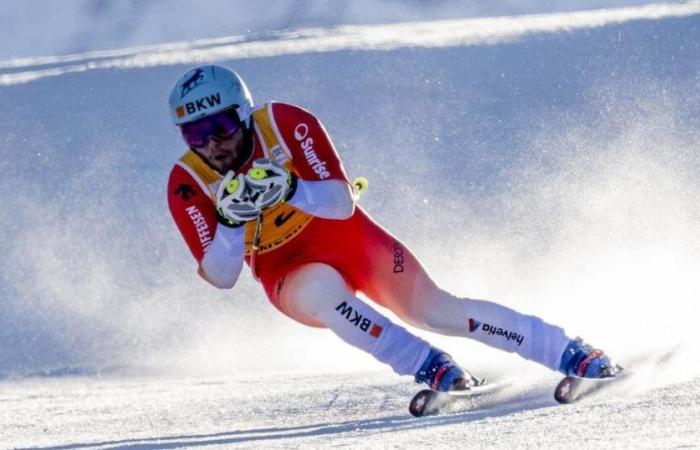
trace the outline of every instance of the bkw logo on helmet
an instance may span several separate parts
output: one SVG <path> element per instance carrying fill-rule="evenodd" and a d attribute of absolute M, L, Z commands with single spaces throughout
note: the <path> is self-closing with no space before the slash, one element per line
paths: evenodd
<path fill-rule="evenodd" d="M 187 114 L 193 114 L 201 111 L 205 111 L 211 108 L 213 108 L 221 104 L 221 93 L 217 93 L 197 100 L 193 102 L 189 102 L 176 108 L 176 113 L 178 118 L 184 117 Z"/>
<path fill-rule="evenodd" d="M 229 108 L 235 108 L 239 120 L 249 126 L 250 116 L 252 112 L 253 102 L 247 87 L 242 79 L 234 72 L 224 67 L 216 65 L 202 65 L 189 70 L 176 82 L 171 91 L 169 100 L 171 119 L 176 126 L 199 119 Z"/>

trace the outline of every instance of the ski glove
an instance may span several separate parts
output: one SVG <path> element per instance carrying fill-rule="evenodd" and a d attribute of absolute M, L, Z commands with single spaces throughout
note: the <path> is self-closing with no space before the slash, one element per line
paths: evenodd
<path fill-rule="evenodd" d="M 216 197 L 216 208 L 219 221 L 225 225 L 233 227 L 242 225 L 246 222 L 256 219 L 261 213 L 261 209 L 255 204 L 254 199 L 256 195 L 256 189 L 249 185 L 245 176 L 242 174 L 235 175 L 234 171 L 229 171 L 225 176 L 219 185 Z"/>
<path fill-rule="evenodd" d="M 261 210 L 268 208 L 280 202 L 286 201 L 293 195 L 296 185 L 296 177 L 292 174 L 282 165 L 275 160 L 265 159 L 259 159 L 254 161 L 252 167 L 245 176 L 246 182 L 251 186 L 258 191 L 259 195 L 253 199 L 255 206 Z"/>

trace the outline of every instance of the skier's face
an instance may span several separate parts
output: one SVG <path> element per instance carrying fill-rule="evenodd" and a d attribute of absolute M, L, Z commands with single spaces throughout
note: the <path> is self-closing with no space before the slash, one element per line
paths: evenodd
<path fill-rule="evenodd" d="M 244 129 L 243 124 L 239 121 L 235 110 L 229 108 L 211 115 L 183 124 L 179 126 L 184 141 L 222 175 L 231 170 L 237 170 L 247 161 L 251 149 Z"/>
<path fill-rule="evenodd" d="M 241 159 L 245 158 L 245 142 L 243 130 L 239 129 L 232 137 L 224 139 L 220 139 L 214 136 L 209 139 L 205 147 L 195 149 L 199 154 L 208 161 L 208 163 L 220 173 L 224 174 L 231 170 L 235 170 L 242 166 Z"/>

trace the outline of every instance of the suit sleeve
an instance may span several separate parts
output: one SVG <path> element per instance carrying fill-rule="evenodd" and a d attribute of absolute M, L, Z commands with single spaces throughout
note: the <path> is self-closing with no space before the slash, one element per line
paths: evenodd
<path fill-rule="evenodd" d="M 292 163 L 297 176 L 302 179 L 311 181 L 334 180 L 342 180 L 349 184 L 347 175 L 337 152 L 324 126 L 317 118 L 307 111 L 299 107 L 284 103 L 274 102 L 272 106 L 274 120 L 280 135 L 291 155 Z"/>
<path fill-rule="evenodd" d="M 217 222 L 214 204 L 208 195 L 184 168 L 176 165 L 171 173 L 168 189 L 168 200 L 171 213 L 191 252 L 199 264 L 198 274 L 215 287 L 227 289 L 233 287 L 236 283 L 242 268 L 245 254 L 244 235 L 244 227 L 231 228 Z"/>
<path fill-rule="evenodd" d="M 344 220 L 352 216 L 354 212 L 354 199 L 350 186 L 346 182 L 339 180 L 309 181 L 303 180 L 298 180 L 296 190 L 293 196 L 288 200 L 288 204 L 314 216 L 330 219 Z"/>
<path fill-rule="evenodd" d="M 171 172 L 168 184 L 168 203 L 171 214 L 195 259 L 201 263 L 206 251 L 213 241 L 217 224 L 215 209 L 210 197 L 185 169 L 175 164 Z"/>

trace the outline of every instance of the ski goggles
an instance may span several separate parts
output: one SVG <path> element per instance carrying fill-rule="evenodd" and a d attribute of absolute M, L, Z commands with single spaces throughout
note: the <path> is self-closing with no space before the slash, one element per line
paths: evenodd
<path fill-rule="evenodd" d="M 198 148 L 205 148 L 210 138 L 214 137 L 222 140 L 230 138 L 242 127 L 234 110 L 229 109 L 197 120 L 180 125 L 181 134 L 186 143 L 191 147 Z"/>

